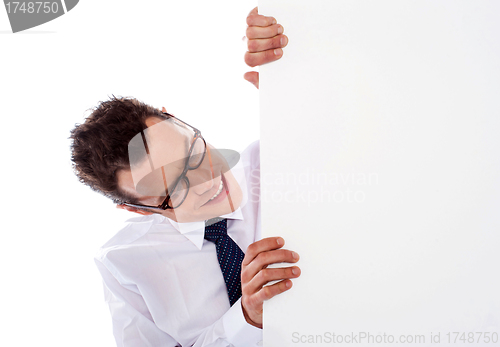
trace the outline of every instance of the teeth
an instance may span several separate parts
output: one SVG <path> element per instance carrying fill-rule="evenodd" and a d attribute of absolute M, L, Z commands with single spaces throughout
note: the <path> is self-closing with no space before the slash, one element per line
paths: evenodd
<path fill-rule="evenodd" d="M 217 197 L 221 192 L 223 188 L 223 184 L 222 179 L 221 179 L 218 191 L 215 194 L 209 201 L 210 201 Z"/>

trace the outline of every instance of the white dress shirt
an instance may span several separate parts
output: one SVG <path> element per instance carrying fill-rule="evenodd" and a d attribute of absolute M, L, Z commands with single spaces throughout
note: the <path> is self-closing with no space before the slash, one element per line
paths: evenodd
<path fill-rule="evenodd" d="M 103 246 L 96 255 L 95 260 L 104 282 L 105 300 L 109 305 L 113 324 L 113 332 L 118 346 L 170 346 L 219 346 L 254 347 L 262 344 L 262 330 L 248 324 L 243 315 L 240 299 L 230 308 L 227 290 L 217 257 L 215 244 L 204 239 L 204 221 L 189 223 L 179 223 L 157 214 L 129 219 L 129 223 Z M 244 252 L 251 243 L 261 239 L 260 215 L 259 144 L 257 140 L 241 153 L 240 161 L 231 170 L 242 189 L 243 195 L 242 203 L 236 211 L 222 217 L 227 218 L 228 234 Z"/>

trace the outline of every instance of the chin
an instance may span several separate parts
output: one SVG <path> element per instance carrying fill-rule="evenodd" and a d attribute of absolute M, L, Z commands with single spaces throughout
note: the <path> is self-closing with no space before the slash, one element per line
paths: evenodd
<path fill-rule="evenodd" d="M 228 214 L 239 208 L 242 200 L 242 195 L 241 190 L 238 185 L 236 190 L 231 190 L 230 194 L 232 205 L 232 209 L 228 197 L 216 204 L 206 205 L 198 209 L 195 213 L 191 212 L 177 212 L 175 217 L 177 222 L 182 223 L 201 221 L 204 221 L 216 217 L 223 215 Z"/>
<path fill-rule="evenodd" d="M 234 212 L 240 206 L 241 202 L 241 196 L 235 197 L 231 194 L 232 207 L 227 198 L 216 205 L 210 206 L 205 206 L 206 210 L 199 214 L 197 218 L 194 216 L 197 220 L 205 220 Z M 202 207 L 200 210 L 204 208 Z"/>

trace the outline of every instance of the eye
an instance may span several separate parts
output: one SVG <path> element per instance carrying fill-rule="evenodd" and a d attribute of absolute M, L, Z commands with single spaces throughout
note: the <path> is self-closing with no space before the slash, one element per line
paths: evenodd
<path fill-rule="evenodd" d="M 201 138 L 197 138 L 194 144 L 193 145 L 193 149 L 190 156 L 188 164 L 190 168 L 197 168 L 201 163 L 204 157 L 205 150 L 205 146 L 203 141 Z"/>
<path fill-rule="evenodd" d="M 187 195 L 188 191 L 188 188 L 187 181 L 184 177 L 175 188 L 175 192 L 174 190 L 170 195 L 170 197 L 169 206 L 173 207 L 177 207 L 178 206 L 183 202 Z"/>

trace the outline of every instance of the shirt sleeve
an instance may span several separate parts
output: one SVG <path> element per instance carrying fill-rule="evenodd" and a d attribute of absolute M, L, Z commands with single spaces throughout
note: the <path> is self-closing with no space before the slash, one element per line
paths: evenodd
<path fill-rule="evenodd" d="M 226 328 L 229 341 L 233 342 L 235 346 L 249 347 L 262 346 L 262 329 L 253 326 L 247 323 L 243 314 L 243 310 L 241 304 L 241 297 L 228 311 L 222 318 L 223 323 Z"/>
<path fill-rule="evenodd" d="M 247 323 L 244 317 L 241 305 L 241 297 L 220 319 L 211 326 L 204 330 L 193 346 L 194 347 L 257 347 L 262 346 L 262 329 L 257 328 Z"/>
<path fill-rule="evenodd" d="M 145 346 L 158 347 L 176 347 L 182 345 L 175 339 L 156 325 L 142 296 L 134 291 L 122 285 L 111 272 L 97 257 L 95 261 L 103 280 L 105 300 L 109 307 L 112 318 L 113 332 L 118 347 L 141 347 Z M 211 325 L 200 331 L 198 336 L 188 345 L 195 347 L 255 347 L 262 346 L 262 330 L 247 323 L 244 317 L 241 305 L 241 299 L 239 299 L 221 318 Z"/>
<path fill-rule="evenodd" d="M 118 347 L 134 347 L 145 346 L 174 347 L 179 346 L 174 339 L 156 326 L 142 297 L 133 291 L 122 286 L 101 261 L 95 259 L 96 264 L 102 276 L 103 282 L 105 300 L 109 307 L 112 318 L 113 333 Z"/>

